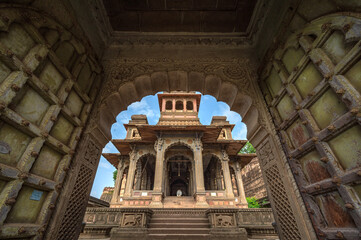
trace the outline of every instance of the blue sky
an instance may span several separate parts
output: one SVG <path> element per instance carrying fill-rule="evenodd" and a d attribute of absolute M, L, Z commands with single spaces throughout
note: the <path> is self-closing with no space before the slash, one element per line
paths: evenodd
<path fill-rule="evenodd" d="M 232 132 L 233 139 L 246 139 L 247 130 L 245 124 L 241 122 L 241 117 L 238 113 L 231 111 L 228 105 L 223 102 L 217 102 L 215 98 L 209 95 L 202 95 L 199 112 L 199 117 L 202 124 L 209 125 L 213 116 L 227 116 L 227 120 L 232 124 L 236 124 Z M 157 123 L 160 115 L 158 100 L 157 95 L 145 96 L 140 102 L 135 102 L 128 106 L 127 110 L 122 112 L 117 116 L 116 121 L 111 128 L 112 138 L 115 139 L 123 139 L 126 135 L 126 131 L 123 125 L 124 123 L 128 123 L 132 115 L 137 114 L 143 114 L 147 115 L 149 124 L 153 125 Z M 90 195 L 98 198 L 100 197 L 104 187 L 109 186 L 114 186 L 113 175 L 113 171 L 116 169 L 103 157 L 101 157 L 99 165 Z M 103 153 L 116 153 L 118 152 L 112 143 L 109 142 L 103 149 Z"/>

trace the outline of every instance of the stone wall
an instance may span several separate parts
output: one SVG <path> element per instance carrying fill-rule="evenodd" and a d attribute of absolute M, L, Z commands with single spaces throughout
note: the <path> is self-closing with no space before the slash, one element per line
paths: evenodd
<path fill-rule="evenodd" d="M 103 190 L 102 194 L 100 198 L 100 199 L 109 203 L 111 202 L 112 197 L 114 189 L 114 187 L 105 187 Z"/>
<path fill-rule="evenodd" d="M 255 158 L 241 170 L 244 187 L 244 189 L 246 197 L 254 197 L 257 199 L 267 198 L 267 192 L 266 187 L 264 181 L 262 177 L 262 172 L 260 166 L 260 164 L 258 158 Z"/>

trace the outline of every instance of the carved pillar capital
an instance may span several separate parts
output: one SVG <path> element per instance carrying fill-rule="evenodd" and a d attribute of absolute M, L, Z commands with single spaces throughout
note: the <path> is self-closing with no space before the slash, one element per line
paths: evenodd
<path fill-rule="evenodd" d="M 164 139 L 160 137 L 157 137 L 159 138 L 155 141 L 154 148 L 154 149 L 156 152 L 161 151 L 162 151 L 164 144 Z"/>
<path fill-rule="evenodd" d="M 227 161 L 228 163 L 229 159 L 230 161 L 229 156 L 226 150 L 222 149 L 221 152 L 221 160 L 223 161 Z"/>
<path fill-rule="evenodd" d="M 131 162 L 136 160 L 138 153 L 138 151 L 135 145 L 131 145 L 131 151 L 129 153 L 129 161 Z"/>
<path fill-rule="evenodd" d="M 196 133 L 196 136 L 193 141 L 194 143 L 194 150 L 197 151 L 203 151 L 203 144 L 201 139 L 203 135 L 203 133 Z"/>

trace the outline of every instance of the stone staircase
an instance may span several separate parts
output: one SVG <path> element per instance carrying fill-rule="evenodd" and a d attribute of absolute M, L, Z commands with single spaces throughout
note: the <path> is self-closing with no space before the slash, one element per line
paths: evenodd
<path fill-rule="evenodd" d="M 204 211 L 194 211 L 160 210 L 155 210 L 149 224 L 148 231 L 148 235 L 149 239 L 185 239 L 189 240 L 208 239 L 210 238 L 209 230 L 210 232 L 210 226 L 209 221 Z"/>
<path fill-rule="evenodd" d="M 196 201 L 195 203 L 194 197 L 186 196 L 179 197 L 173 196 L 168 196 L 164 198 L 163 203 L 163 207 L 166 208 L 195 208 L 196 206 L 195 207 Z"/>

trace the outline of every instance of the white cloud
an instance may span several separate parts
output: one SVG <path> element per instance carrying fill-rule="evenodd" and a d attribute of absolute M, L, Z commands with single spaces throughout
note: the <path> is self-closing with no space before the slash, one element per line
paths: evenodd
<path fill-rule="evenodd" d="M 232 136 L 234 139 L 241 140 L 246 140 L 247 138 L 247 128 L 245 124 L 243 123 L 238 123 L 235 127 L 232 132 Z"/>
<path fill-rule="evenodd" d="M 145 101 L 137 102 L 136 102 L 130 105 L 128 108 L 129 111 L 136 112 L 138 114 L 144 114 L 149 118 L 153 118 L 155 116 L 154 112 L 146 101 L 144 100 Z"/>
<path fill-rule="evenodd" d="M 111 169 L 114 167 L 109 163 L 101 161 L 99 164 L 99 168 L 107 169 Z"/>
<path fill-rule="evenodd" d="M 231 111 L 228 105 L 224 104 L 223 103 L 220 107 L 220 112 L 218 114 L 221 116 L 226 116 L 228 121 L 232 124 L 237 124 L 241 122 L 242 120 L 241 116 L 237 113 L 233 111 Z"/>
<path fill-rule="evenodd" d="M 110 142 L 108 142 L 108 144 L 104 147 L 102 152 L 105 153 L 111 153 L 118 152 L 114 145 Z"/>

